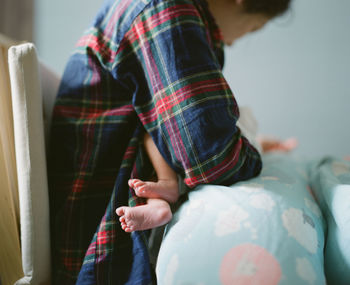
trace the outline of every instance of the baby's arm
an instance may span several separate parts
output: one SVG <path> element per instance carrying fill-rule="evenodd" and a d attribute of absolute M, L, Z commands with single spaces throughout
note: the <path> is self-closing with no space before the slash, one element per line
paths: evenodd
<path fill-rule="evenodd" d="M 262 136 L 258 136 L 257 140 L 258 140 L 261 146 L 263 152 L 266 153 L 276 151 L 284 152 L 288 152 L 293 150 L 297 147 L 298 143 L 297 139 L 295 138 L 290 138 L 286 140 L 282 141 L 278 139 L 272 137 Z"/>

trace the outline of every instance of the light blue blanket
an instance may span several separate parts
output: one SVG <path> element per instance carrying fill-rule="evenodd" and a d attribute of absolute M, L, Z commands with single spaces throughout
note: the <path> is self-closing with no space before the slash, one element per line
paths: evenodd
<path fill-rule="evenodd" d="M 310 175 L 311 186 L 318 202 L 326 219 L 328 228 L 326 236 L 325 259 L 325 271 L 328 284 L 350 284 L 350 162 L 339 160 L 332 158 L 326 158 L 318 162 L 312 164 L 309 171 Z"/>
<path fill-rule="evenodd" d="M 165 234 L 159 254 L 157 265 L 158 284 L 326 284 L 325 270 L 329 284 L 346 284 L 349 280 L 350 257 L 349 253 L 350 209 L 349 205 L 350 185 L 350 164 L 343 161 L 331 159 L 309 162 L 286 155 L 270 155 L 263 158 L 264 164 L 263 171 L 259 177 L 227 187 L 211 185 L 202 185 L 188 195 L 188 199 L 177 211 Z M 327 237 L 326 252 L 326 271 L 324 267 L 325 236 Z"/>

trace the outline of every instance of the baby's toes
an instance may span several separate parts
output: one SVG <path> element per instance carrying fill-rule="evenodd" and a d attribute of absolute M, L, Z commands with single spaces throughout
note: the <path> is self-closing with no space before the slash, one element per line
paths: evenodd
<path fill-rule="evenodd" d="M 134 189 L 137 190 L 141 187 L 145 185 L 145 182 L 141 181 L 142 180 L 138 180 L 134 182 Z"/>
<path fill-rule="evenodd" d="M 128 226 L 123 229 L 123 230 L 128 233 L 130 233 L 134 231 L 134 226 Z"/>
<path fill-rule="evenodd" d="M 133 188 L 137 187 L 137 184 L 141 182 L 143 182 L 139 179 L 129 179 L 128 182 L 129 187 Z"/>
<path fill-rule="evenodd" d="M 132 233 L 130 232 L 134 231 L 129 228 L 126 228 L 123 230 L 127 233 Z"/>
<path fill-rule="evenodd" d="M 135 191 L 136 195 L 140 197 L 143 197 L 148 198 L 144 196 L 147 192 L 147 186 L 148 185 L 144 184 L 141 186 L 136 188 Z"/>
<path fill-rule="evenodd" d="M 129 187 L 134 188 L 134 184 L 136 179 L 129 179 L 128 182 Z"/>
<path fill-rule="evenodd" d="M 134 226 L 132 221 L 127 222 L 126 220 L 125 222 L 121 223 L 121 226 L 124 231 L 128 233 L 132 232 L 133 230 L 134 232 Z"/>
<path fill-rule="evenodd" d="M 120 207 L 116 209 L 116 214 L 119 216 L 123 216 L 125 213 L 125 207 Z"/>
<path fill-rule="evenodd" d="M 126 227 L 127 227 L 127 223 L 125 221 L 121 221 L 120 224 L 123 229 Z"/>

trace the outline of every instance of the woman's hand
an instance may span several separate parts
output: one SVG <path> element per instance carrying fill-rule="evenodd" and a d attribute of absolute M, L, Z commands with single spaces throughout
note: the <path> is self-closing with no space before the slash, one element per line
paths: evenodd
<path fill-rule="evenodd" d="M 263 153 L 274 152 L 274 151 L 285 152 L 289 152 L 293 150 L 297 147 L 299 141 L 295 138 L 290 138 L 286 140 L 282 141 L 278 139 L 271 137 L 264 136 L 260 136 L 259 138 L 258 136 L 258 142 L 260 143 Z"/>

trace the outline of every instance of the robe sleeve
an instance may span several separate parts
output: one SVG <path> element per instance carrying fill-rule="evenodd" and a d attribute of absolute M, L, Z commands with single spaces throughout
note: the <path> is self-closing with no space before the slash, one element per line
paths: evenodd
<path fill-rule="evenodd" d="M 133 104 L 139 118 L 148 133 L 149 132 L 163 157 L 176 172 L 184 177 L 185 184 L 192 189 L 196 185 L 209 183 L 227 185 L 256 176 L 260 172 L 262 165 L 261 158 L 258 152 L 242 134 L 236 123 L 239 117 L 239 110 L 233 94 L 224 77 L 217 57 L 212 46 L 209 32 L 195 6 L 188 1 L 153 1 L 158 3 L 146 9 L 137 17 L 132 26 L 125 36 L 126 40 L 137 55 L 139 67 L 143 72 L 145 87 L 135 93 Z"/>

